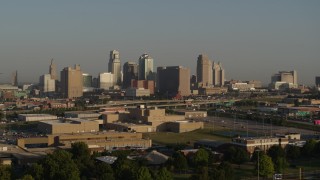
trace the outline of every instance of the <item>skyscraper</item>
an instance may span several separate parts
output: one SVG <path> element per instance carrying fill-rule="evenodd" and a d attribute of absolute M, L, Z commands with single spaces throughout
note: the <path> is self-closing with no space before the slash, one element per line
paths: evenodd
<path fill-rule="evenodd" d="M 114 86 L 115 81 L 114 76 L 114 74 L 113 74 L 109 72 L 110 73 L 100 73 L 98 78 L 99 80 L 99 88 L 102 89 L 107 90 Z"/>
<path fill-rule="evenodd" d="M 121 64 L 119 54 L 119 52 L 115 50 L 111 50 L 113 51 L 110 51 L 110 56 L 108 66 L 108 72 L 112 72 L 110 73 L 114 74 L 114 80 L 116 84 L 117 85 L 121 85 Z"/>
<path fill-rule="evenodd" d="M 53 63 L 53 59 L 51 59 L 51 63 L 49 69 L 49 74 L 50 74 L 52 79 L 54 80 L 58 80 L 57 75 L 56 69 L 56 65 Z"/>
<path fill-rule="evenodd" d="M 153 60 L 148 54 L 144 54 L 140 56 L 139 61 L 139 67 L 138 76 L 139 80 L 155 80 L 155 79 L 153 71 Z"/>
<path fill-rule="evenodd" d="M 82 72 L 80 68 L 80 65 L 75 65 L 74 69 L 70 68 L 72 67 L 67 67 L 62 70 L 61 73 L 61 91 L 63 96 L 67 98 L 72 98 L 81 97 L 83 94 L 83 83 Z"/>
<path fill-rule="evenodd" d="M 315 83 L 318 88 L 320 85 L 320 76 L 316 76 L 318 77 L 315 77 Z"/>
<path fill-rule="evenodd" d="M 198 84 L 201 86 L 208 86 L 212 85 L 212 75 L 213 77 L 212 68 L 212 63 L 209 59 L 207 55 L 200 54 L 198 57 L 197 64 L 197 74 Z"/>
<path fill-rule="evenodd" d="M 17 69 L 12 75 L 12 85 L 14 86 L 18 86 L 18 74 Z"/>
<path fill-rule="evenodd" d="M 50 74 L 46 74 L 41 76 L 40 75 L 39 84 L 41 88 L 41 89 L 44 93 L 55 92 L 55 81 L 56 80 L 52 79 L 52 75 Z"/>
<path fill-rule="evenodd" d="M 220 62 L 216 63 L 214 61 L 213 66 L 213 85 L 216 86 L 223 86 L 224 84 L 225 77 L 223 76 L 225 76 L 225 72 Z"/>
<path fill-rule="evenodd" d="M 83 87 L 92 87 L 92 75 L 85 73 L 82 74 L 83 80 Z"/>
<path fill-rule="evenodd" d="M 125 89 L 131 86 L 131 80 L 137 80 L 138 78 L 138 64 L 137 64 L 133 62 L 126 62 L 123 66 L 123 88 Z"/>
<path fill-rule="evenodd" d="M 279 71 L 279 73 L 275 74 L 271 77 L 271 81 L 272 83 L 279 82 L 292 83 L 290 84 L 298 85 L 297 78 L 297 73 L 294 69 L 293 71 Z"/>
<path fill-rule="evenodd" d="M 190 95 L 190 69 L 180 66 L 172 66 L 168 67 L 158 67 L 157 69 L 158 83 L 159 87 L 158 87 L 160 95 L 161 94 L 166 95 L 169 97 L 186 96 Z"/>

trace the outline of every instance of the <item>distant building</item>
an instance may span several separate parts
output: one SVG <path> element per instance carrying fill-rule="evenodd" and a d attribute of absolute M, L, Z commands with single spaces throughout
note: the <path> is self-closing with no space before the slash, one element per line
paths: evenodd
<path fill-rule="evenodd" d="M 110 56 L 108 66 L 108 72 L 112 73 L 114 76 L 114 80 L 116 85 L 121 85 L 121 64 L 120 59 L 119 52 L 115 50 L 111 50 L 113 51 L 110 51 Z"/>
<path fill-rule="evenodd" d="M 219 94 L 223 94 L 228 92 L 228 89 L 225 87 L 200 87 L 198 90 L 200 95 L 210 95 Z"/>
<path fill-rule="evenodd" d="M 18 73 L 16 70 L 12 75 L 12 84 L 11 82 L 12 86 L 18 86 Z"/>
<path fill-rule="evenodd" d="M 56 69 L 56 65 L 53 63 L 53 59 L 51 59 L 51 63 L 49 69 L 49 74 L 51 75 L 51 79 L 56 80 L 58 80 L 57 75 Z"/>
<path fill-rule="evenodd" d="M 92 75 L 85 73 L 82 74 L 83 80 L 83 85 L 84 89 L 86 87 L 92 87 Z"/>
<path fill-rule="evenodd" d="M 262 88 L 262 82 L 257 80 L 249 80 L 251 81 L 246 81 L 247 84 L 253 84 L 254 86 L 254 88 Z"/>
<path fill-rule="evenodd" d="M 271 77 L 271 83 L 279 82 L 283 82 L 290 83 L 297 85 L 298 84 L 297 77 L 297 73 L 294 69 L 293 71 L 279 71 L 279 73 L 275 74 Z"/>
<path fill-rule="evenodd" d="M 192 75 L 190 79 L 190 90 L 197 90 L 198 89 L 197 82 L 197 76 L 196 75 Z"/>
<path fill-rule="evenodd" d="M 229 87 L 230 90 L 241 91 L 250 91 L 255 90 L 254 85 L 255 84 L 240 83 L 232 83 L 234 84 L 230 84 Z"/>
<path fill-rule="evenodd" d="M 152 78 L 153 71 L 154 73 L 153 66 L 153 58 L 151 58 L 148 54 L 144 54 L 140 56 L 139 60 L 139 64 L 138 79 L 141 80 L 155 80 L 153 76 Z"/>
<path fill-rule="evenodd" d="M 289 142 L 288 138 L 274 137 L 257 137 L 251 138 L 253 137 L 247 138 L 242 138 L 238 137 L 240 138 L 233 138 L 232 140 L 232 144 L 244 148 L 251 154 L 253 154 L 256 149 L 259 149 L 264 151 L 265 152 L 271 147 L 275 145 L 278 145 L 284 148 L 289 144 Z"/>
<path fill-rule="evenodd" d="M 97 121 L 93 121 L 76 118 L 71 118 L 63 120 L 41 121 L 39 125 L 38 126 L 39 131 L 48 134 L 54 134 L 71 133 L 75 133 L 94 132 L 98 132 L 99 130 L 99 124 Z"/>
<path fill-rule="evenodd" d="M 157 68 L 158 82 L 159 87 L 158 88 L 160 93 L 164 95 L 166 95 L 170 97 L 176 97 L 177 95 L 186 96 L 190 95 L 190 78 L 189 80 L 190 74 L 190 69 L 180 66 L 170 66 L 168 67 L 159 67 Z"/>
<path fill-rule="evenodd" d="M 74 98 L 83 96 L 83 83 L 82 72 L 80 68 L 80 65 L 75 65 L 74 69 L 70 68 L 72 67 L 67 67 L 62 70 L 61 73 L 61 87 L 62 95 L 65 97 L 70 98 Z"/>
<path fill-rule="evenodd" d="M 318 88 L 320 85 L 320 76 L 316 76 L 318 77 L 315 77 L 315 83 Z"/>
<path fill-rule="evenodd" d="M 139 89 L 143 88 L 144 89 L 148 89 L 150 94 L 152 94 L 153 95 L 155 91 L 155 84 L 153 80 L 131 80 L 131 87 L 134 88 Z"/>
<path fill-rule="evenodd" d="M 19 114 L 18 117 L 19 120 L 22 121 L 27 122 L 42 121 L 53 120 L 57 120 L 57 116 L 52 115 L 48 114 Z"/>
<path fill-rule="evenodd" d="M 213 66 L 213 85 L 216 86 L 222 86 L 224 85 L 225 77 L 225 71 L 222 67 L 222 64 L 220 62 L 216 63 L 214 61 Z"/>
<path fill-rule="evenodd" d="M 44 93 L 55 92 L 55 81 L 50 74 L 47 74 L 40 76 L 39 83 L 41 89 Z"/>
<path fill-rule="evenodd" d="M 115 84 L 114 74 L 110 73 L 100 73 L 99 76 L 99 88 L 102 89 L 107 90 L 114 86 Z"/>
<path fill-rule="evenodd" d="M 126 96 L 131 97 L 149 97 L 150 95 L 150 91 L 149 89 L 139 88 L 127 88 L 126 91 Z"/>
<path fill-rule="evenodd" d="M 197 76 L 198 84 L 201 86 L 208 86 L 212 85 L 213 79 L 212 67 L 212 63 L 209 59 L 207 55 L 200 54 L 198 57 L 197 64 Z"/>
<path fill-rule="evenodd" d="M 138 78 L 138 64 L 137 64 L 133 62 L 126 62 L 123 66 L 123 83 L 122 87 L 125 89 L 131 86 L 131 81 L 133 80 L 137 80 Z"/>

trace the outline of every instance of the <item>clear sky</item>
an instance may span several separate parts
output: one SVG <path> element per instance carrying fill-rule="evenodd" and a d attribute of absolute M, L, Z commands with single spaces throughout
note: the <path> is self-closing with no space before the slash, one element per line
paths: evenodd
<path fill-rule="evenodd" d="M 59 71 L 64 67 L 80 64 L 83 71 L 96 76 L 100 72 L 106 71 L 109 51 L 115 49 L 120 51 L 121 62 L 133 61 L 137 62 L 140 55 L 147 52 L 154 60 L 155 66 L 182 65 L 191 68 L 191 74 L 195 73 L 197 56 L 202 53 L 207 54 L 212 60 L 221 61 L 226 73 L 226 78 L 246 80 L 257 79 L 269 84 L 271 75 L 281 70 L 297 70 L 299 83 L 310 84 L 314 85 L 314 77 L 320 74 L 320 0 L 225 0 L 218 1 L 210 0 L 163 0 L 159 1 L 151 0 L 59 0 L 50 1 L 36 0 L 0 1 L 0 65 L 0 82 L 9 82 L 13 71 L 18 70 L 19 82 L 26 81 L 37 82 L 40 75 L 48 73 L 50 58 L 54 59 Z"/>

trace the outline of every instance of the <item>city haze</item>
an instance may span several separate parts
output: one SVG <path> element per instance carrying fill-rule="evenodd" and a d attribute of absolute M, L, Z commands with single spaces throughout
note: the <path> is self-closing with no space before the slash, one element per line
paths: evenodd
<path fill-rule="evenodd" d="M 300 84 L 314 85 L 315 76 L 319 76 L 320 58 L 320 20 L 320 1 L 275 1 L 205 1 L 197 2 L 189 0 L 152 2 L 148 1 L 99 1 L 89 2 L 83 1 L 53 2 L 35 1 L 14 1 L 2 2 L 0 8 L 0 63 L 0 83 L 10 82 L 12 73 L 17 69 L 19 82 L 38 82 L 39 76 L 49 71 L 50 60 L 53 58 L 59 73 L 64 67 L 80 64 L 82 70 L 95 76 L 100 72 L 106 72 L 109 58 L 109 52 L 114 49 L 120 52 L 121 65 L 128 61 L 133 61 L 137 62 L 140 55 L 147 52 L 154 60 L 155 67 L 181 65 L 190 68 L 191 74 L 195 74 L 197 57 L 201 53 L 208 55 L 211 60 L 221 61 L 225 70 L 226 79 L 260 80 L 265 84 L 270 82 L 271 75 L 281 70 L 296 70 L 298 74 L 298 80 Z"/>

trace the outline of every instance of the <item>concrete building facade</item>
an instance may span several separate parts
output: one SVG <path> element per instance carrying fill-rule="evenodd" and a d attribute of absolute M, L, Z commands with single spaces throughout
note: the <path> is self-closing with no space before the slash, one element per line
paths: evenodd
<path fill-rule="evenodd" d="M 115 85 L 115 81 L 114 74 L 113 74 L 109 72 L 107 73 L 100 73 L 99 76 L 99 88 L 102 89 L 107 90 L 114 86 Z"/>
<path fill-rule="evenodd" d="M 222 86 L 224 85 L 225 77 L 225 71 L 222 67 L 222 65 L 219 61 L 218 63 L 213 62 L 213 85 L 216 86 Z"/>
<path fill-rule="evenodd" d="M 51 62 L 49 68 L 49 74 L 50 74 L 52 79 L 57 80 L 58 80 L 56 68 L 56 66 L 53 61 L 53 59 L 51 59 Z"/>
<path fill-rule="evenodd" d="M 83 96 L 83 83 L 82 72 L 80 68 L 80 65 L 75 65 L 74 69 L 70 68 L 72 67 L 67 67 L 62 70 L 61 73 L 61 91 L 63 96 L 69 98 L 74 98 Z"/>
<path fill-rule="evenodd" d="M 152 76 L 154 71 L 153 66 L 153 58 L 151 58 L 148 54 L 144 54 L 140 56 L 139 60 L 139 64 L 138 79 L 141 80 L 155 80 L 150 76 Z"/>
<path fill-rule="evenodd" d="M 167 67 L 159 67 L 157 68 L 158 82 L 158 89 L 160 94 L 166 95 L 169 97 L 183 96 L 187 96 L 190 95 L 190 78 L 189 80 L 190 74 L 190 69 L 180 66 L 171 66 Z"/>
<path fill-rule="evenodd" d="M 155 93 L 155 82 L 152 80 L 132 80 L 131 83 L 131 87 L 134 88 L 139 89 L 143 88 L 144 89 L 148 89 L 152 95 Z"/>
<path fill-rule="evenodd" d="M 138 80 L 138 64 L 137 64 L 133 62 L 126 62 L 123 66 L 123 82 L 122 87 L 125 89 L 129 87 L 131 87 L 131 81 L 134 80 Z"/>
<path fill-rule="evenodd" d="M 108 72 L 112 73 L 114 76 L 114 78 L 115 84 L 120 86 L 122 82 L 121 81 L 121 68 L 120 55 L 118 51 L 114 50 L 110 51 L 110 54 L 108 66 Z"/>
<path fill-rule="evenodd" d="M 39 131 L 48 134 L 54 134 L 73 133 L 77 133 L 94 132 L 98 132 L 99 130 L 99 123 L 96 121 L 92 121 L 76 118 L 70 118 L 62 121 L 63 120 L 44 121 L 40 122 L 38 126 Z"/>
<path fill-rule="evenodd" d="M 212 85 L 213 79 L 212 67 L 212 63 L 209 59 L 207 55 L 201 54 L 198 56 L 197 65 L 197 75 L 198 85 L 201 86 L 208 86 Z"/>
<path fill-rule="evenodd" d="M 297 75 L 297 71 L 293 70 L 294 71 L 279 71 L 279 73 L 275 74 L 271 77 L 271 83 L 282 82 L 290 83 L 296 85 L 298 85 Z"/>
<path fill-rule="evenodd" d="M 46 74 L 41 76 L 40 76 L 39 80 L 39 84 L 41 89 L 44 93 L 55 92 L 56 87 L 55 86 L 55 79 L 52 79 L 52 75 L 50 74 Z"/>

